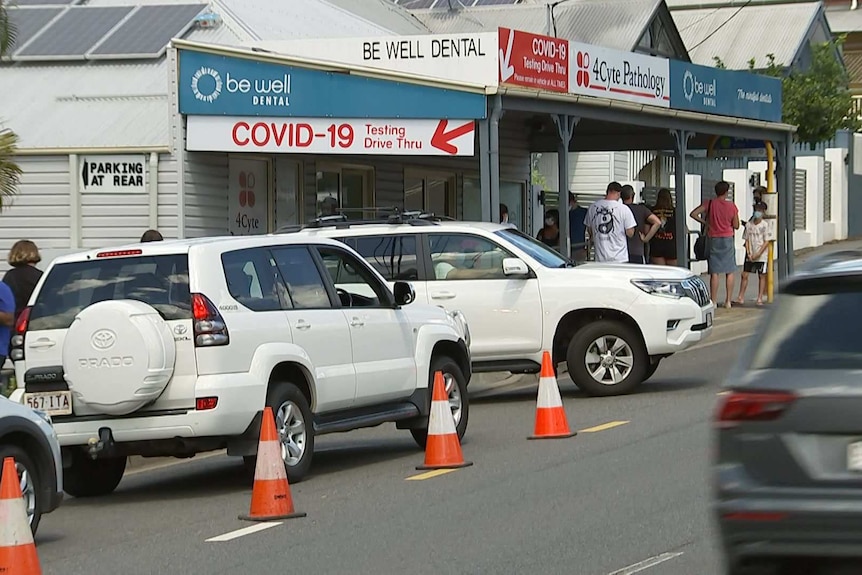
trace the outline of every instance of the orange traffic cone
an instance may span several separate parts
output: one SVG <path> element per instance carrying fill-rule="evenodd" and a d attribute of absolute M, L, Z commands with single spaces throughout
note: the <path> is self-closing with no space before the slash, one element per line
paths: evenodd
<path fill-rule="evenodd" d="M 2 474 L 0 481 L 0 573 L 7 575 L 41 575 L 41 569 L 28 520 L 14 459 L 7 456 L 3 461 Z"/>
<path fill-rule="evenodd" d="M 251 521 L 269 521 L 301 517 L 305 517 L 307 513 L 295 511 L 285 468 L 281 453 L 281 445 L 276 431 L 273 413 L 271 407 L 266 407 L 264 411 L 258 448 L 254 482 L 250 511 L 247 515 L 240 515 L 239 519 Z"/>
<path fill-rule="evenodd" d="M 474 464 L 464 460 L 452 413 L 449 404 L 442 372 L 435 372 L 429 419 L 428 431 L 426 445 L 426 455 L 424 465 L 417 466 L 418 470 L 452 469 L 466 467 Z"/>
<path fill-rule="evenodd" d="M 538 391 L 537 405 L 534 434 L 527 439 L 534 439 L 565 438 L 575 436 L 576 432 L 570 431 L 554 371 L 550 353 L 545 351 L 543 356 Z"/>

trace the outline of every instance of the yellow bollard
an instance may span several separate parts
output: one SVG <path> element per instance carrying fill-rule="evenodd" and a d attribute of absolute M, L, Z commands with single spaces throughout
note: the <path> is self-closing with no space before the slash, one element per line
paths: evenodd
<path fill-rule="evenodd" d="M 767 303 L 773 303 L 774 293 L 774 274 L 773 270 L 774 266 L 774 240 L 770 240 L 768 246 L 767 253 L 768 251 L 767 271 L 766 269 L 767 277 Z"/>

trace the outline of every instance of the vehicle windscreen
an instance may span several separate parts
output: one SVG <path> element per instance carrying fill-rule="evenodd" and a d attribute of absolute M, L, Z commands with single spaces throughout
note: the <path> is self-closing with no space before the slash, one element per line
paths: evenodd
<path fill-rule="evenodd" d="M 555 250 L 528 235 L 516 229 L 505 229 L 494 232 L 495 234 L 521 249 L 543 266 L 551 268 L 573 267 L 576 265 L 574 261 L 567 259 Z"/>
<path fill-rule="evenodd" d="M 862 348 L 859 344 L 858 333 L 862 320 L 862 278 L 821 278 L 801 281 L 791 285 L 781 295 L 766 324 L 763 337 L 759 341 L 752 356 L 751 369 L 796 369 L 801 370 L 862 369 Z"/>
<path fill-rule="evenodd" d="M 191 319 L 192 315 L 187 255 L 110 258 L 60 264 L 53 267 L 48 274 L 31 311 L 29 330 L 65 329 L 70 326 L 75 316 L 86 307 L 101 301 L 127 299 L 137 300 L 151 305 L 167 320 Z"/>

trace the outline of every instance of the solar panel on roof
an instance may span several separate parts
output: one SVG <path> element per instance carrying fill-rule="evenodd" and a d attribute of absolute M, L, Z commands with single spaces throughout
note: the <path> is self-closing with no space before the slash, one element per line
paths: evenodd
<path fill-rule="evenodd" d="M 513 5 L 518 3 L 518 0 L 476 0 L 475 6 L 503 5 Z"/>
<path fill-rule="evenodd" d="M 399 4 L 407 10 L 425 9 L 429 8 L 434 4 L 435 0 L 402 0 Z"/>
<path fill-rule="evenodd" d="M 64 6 L 78 3 L 80 0 L 13 0 L 9 5 L 13 7 L 22 6 Z"/>
<path fill-rule="evenodd" d="M 8 11 L 9 18 L 16 31 L 16 40 L 11 52 L 23 46 L 31 39 L 55 17 L 61 13 L 62 8 L 33 8 L 29 9 L 21 8 L 10 8 Z"/>
<path fill-rule="evenodd" d="M 111 7 L 72 7 L 56 21 L 48 27 L 30 44 L 15 54 L 16 59 L 25 59 L 29 57 L 53 57 L 67 59 L 83 59 L 84 55 L 91 48 L 133 10 L 135 6 L 115 6 Z"/>
<path fill-rule="evenodd" d="M 158 57 L 165 50 L 171 39 L 184 33 L 193 23 L 195 18 L 206 8 L 206 4 L 185 4 L 181 5 L 155 5 L 143 6 L 89 54 L 94 57 L 128 56 L 133 55 L 144 57 Z"/>

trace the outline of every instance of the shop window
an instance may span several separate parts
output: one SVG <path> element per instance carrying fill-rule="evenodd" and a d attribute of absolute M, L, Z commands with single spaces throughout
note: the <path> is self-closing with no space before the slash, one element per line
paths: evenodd
<path fill-rule="evenodd" d="M 407 169 L 404 176 L 405 188 L 404 206 L 405 210 L 416 210 L 449 217 L 457 217 L 456 202 L 456 177 L 454 173 Z"/>
<path fill-rule="evenodd" d="M 338 213 L 343 213 L 351 219 L 359 219 L 372 216 L 373 213 L 366 210 L 374 205 L 373 169 L 364 167 L 344 166 L 321 166 L 317 173 L 316 192 L 317 216 L 332 215 Z"/>
<path fill-rule="evenodd" d="M 500 186 L 499 201 L 508 208 L 509 222 L 522 230 L 526 229 L 526 188 L 524 182 L 501 181 Z M 471 178 L 465 177 L 463 187 L 463 221 L 482 221 L 482 204 L 480 182 L 478 178 Z M 496 206 L 492 211 L 493 221 L 500 222 L 500 207 Z"/>
<path fill-rule="evenodd" d="M 275 161 L 275 183 L 276 195 L 274 221 L 276 230 L 283 226 L 300 224 L 302 219 L 302 192 L 301 163 L 284 157 L 277 157 Z"/>

